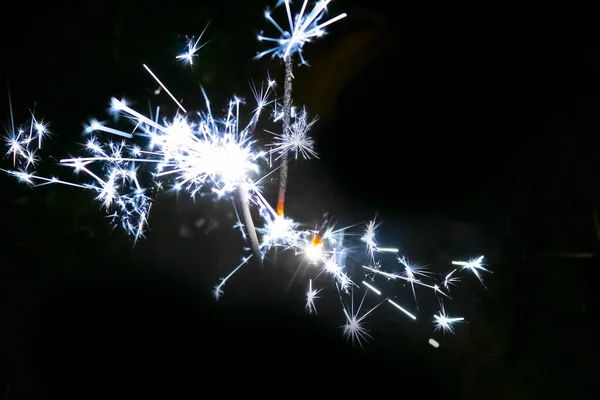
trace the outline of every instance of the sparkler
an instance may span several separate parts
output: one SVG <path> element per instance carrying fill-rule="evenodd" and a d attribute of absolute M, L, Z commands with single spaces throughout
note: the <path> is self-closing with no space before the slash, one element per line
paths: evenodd
<path fill-rule="evenodd" d="M 380 246 L 377 236 L 377 216 L 367 223 L 360 239 L 365 248 L 366 259 L 358 264 L 358 274 L 348 260 L 356 260 L 355 243 L 346 243 L 352 239 L 351 227 L 336 229 L 332 216 L 326 212 L 321 223 L 312 230 L 284 215 L 288 154 L 306 158 L 317 157 L 313 141 L 308 134 L 316 120 L 309 121 L 306 109 L 296 110 L 292 105 L 292 57 L 297 53 L 302 64 L 307 64 L 301 52 L 304 44 L 324 34 L 324 27 L 347 16 L 342 14 L 325 22 L 320 22 L 330 1 L 321 0 L 306 14 L 307 0 L 293 19 L 289 0 L 280 0 L 276 6 L 285 5 L 290 29 L 285 31 L 266 13 L 266 17 L 281 34 L 278 39 L 259 36 L 259 40 L 275 42 L 275 47 L 256 55 L 260 57 L 268 54 L 282 58 L 285 63 L 283 106 L 271 99 L 275 82 L 269 78 L 266 85 L 251 88 L 257 104 L 246 125 L 241 125 L 240 108 L 244 101 L 237 97 L 232 98 L 224 118 L 215 118 L 208 96 L 202 89 L 206 107 L 193 118 L 148 65 L 142 65 L 177 107 L 178 112 L 170 118 L 160 118 L 160 109 L 146 115 L 129 106 L 125 100 L 111 99 L 111 112 L 125 117 L 133 126 L 129 131 L 93 120 L 85 130 L 91 136 L 85 145 L 87 156 L 62 159 L 60 163 L 92 179 L 92 183 L 81 183 L 39 176 L 32 170 L 40 159 L 35 155 L 48 133 L 48 126 L 31 113 L 31 121 L 16 128 L 10 103 L 11 124 L 6 137 L 7 157 L 12 157 L 13 169 L 4 171 L 25 183 L 33 185 L 61 184 L 94 191 L 109 215 L 137 240 L 143 237 L 152 203 L 151 194 L 168 184 L 171 191 L 186 191 L 191 197 L 211 195 L 216 199 L 237 199 L 242 208 L 243 225 L 251 243 L 253 255 L 245 255 L 239 264 L 214 287 L 213 294 L 217 301 L 223 294 L 224 285 L 253 257 L 261 263 L 272 248 L 292 251 L 301 259 L 300 266 L 307 265 L 310 275 L 305 303 L 306 312 L 317 314 L 316 300 L 322 298 L 323 278 L 329 279 L 337 291 L 344 316 L 343 335 L 350 341 L 359 345 L 371 338 L 365 324 L 367 318 L 384 305 L 405 315 L 410 322 L 420 320 L 416 294 L 426 288 L 439 300 L 441 309 L 434 317 L 434 330 L 453 333 L 455 324 L 465 318 L 447 316 L 441 298 L 450 299 L 449 289 L 460 281 L 462 271 L 471 272 L 483 284 L 481 273 L 490 271 L 482 267 L 483 256 L 466 261 L 452 261 L 456 267 L 438 282 L 436 274 L 410 262 L 396 247 Z M 261 193 L 260 184 L 267 175 L 262 170 L 260 164 L 273 156 L 282 163 L 278 201 L 275 210 Z M 260 115 L 270 104 L 274 107 L 272 119 L 283 122 L 282 134 L 274 134 L 274 142 L 267 145 L 269 150 L 261 150 L 253 137 Z M 186 51 L 175 58 L 192 65 L 204 43 L 199 42 L 205 31 L 198 38 L 189 39 Z M 405 305 L 392 287 L 409 287 L 415 305 Z M 257 207 L 262 224 L 256 229 L 250 211 L 250 205 Z M 367 296 L 378 299 L 374 307 L 363 310 Z M 354 305 L 355 293 L 363 290 L 359 305 Z M 119 140 L 100 140 L 104 133 Z M 387 282 L 399 283 L 385 288 L 380 285 Z"/>
<path fill-rule="evenodd" d="M 304 0 L 303 4 L 298 14 L 293 17 L 290 5 L 290 0 L 279 0 L 275 7 L 285 4 L 289 26 L 289 30 L 285 30 L 272 18 L 269 10 L 265 10 L 265 17 L 280 33 L 280 38 L 266 37 L 262 33 L 258 35 L 258 41 L 267 41 L 275 44 L 272 48 L 258 53 L 256 59 L 270 54 L 274 57 L 280 57 L 285 63 L 283 111 L 283 131 L 282 136 L 287 139 L 294 136 L 291 122 L 292 100 L 293 58 L 294 54 L 298 54 L 302 64 L 307 64 L 302 53 L 303 45 L 315 38 L 323 36 L 325 32 L 324 28 L 329 25 L 346 17 L 346 14 L 341 14 L 324 22 L 321 21 L 331 0 L 320 0 L 316 2 L 312 10 L 306 14 L 308 0 Z M 288 151 L 283 151 L 281 155 L 281 162 L 280 182 L 277 206 L 277 214 L 281 217 L 284 213 L 285 197 L 288 178 Z"/>

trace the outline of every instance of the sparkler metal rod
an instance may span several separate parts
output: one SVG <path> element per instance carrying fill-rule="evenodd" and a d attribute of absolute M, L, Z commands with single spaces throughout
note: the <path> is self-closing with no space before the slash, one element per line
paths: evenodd
<path fill-rule="evenodd" d="M 292 97 L 292 74 L 293 64 L 292 55 L 288 55 L 285 59 L 284 93 L 283 112 L 283 132 L 286 136 L 291 134 L 291 119 Z M 288 154 L 286 150 L 281 157 L 280 180 L 277 208 L 277 214 L 281 217 L 284 213 L 285 197 L 286 193 L 288 176 Z"/>
<path fill-rule="evenodd" d="M 255 226 L 250 211 L 248 198 L 245 190 L 243 185 L 239 185 L 237 190 L 239 198 L 241 204 L 242 214 L 247 233 L 248 233 L 252 250 L 255 257 L 259 263 L 262 268 L 262 256 L 260 250 L 258 239 Z"/>

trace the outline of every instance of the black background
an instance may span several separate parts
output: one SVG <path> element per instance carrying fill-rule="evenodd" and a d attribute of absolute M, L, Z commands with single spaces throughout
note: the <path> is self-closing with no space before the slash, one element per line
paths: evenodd
<path fill-rule="evenodd" d="M 149 237 L 136 245 L 109 226 L 89 194 L 67 188 L 45 187 L 32 191 L 2 176 L 1 313 L 0 379 L 10 399 L 121 394 L 126 389 L 168 398 L 244 394 L 251 396 L 335 395 L 416 395 L 470 398 L 587 398 L 593 340 L 590 327 L 593 259 L 542 257 L 548 252 L 598 253 L 599 243 L 592 216 L 598 205 L 599 54 L 597 46 L 583 44 L 587 34 L 569 27 L 581 24 L 542 16 L 530 17 L 521 9 L 419 8 L 379 2 L 337 1 L 330 12 L 346 11 L 350 17 L 330 27 L 328 36 L 306 47 L 305 55 L 311 66 L 295 70 L 294 97 L 320 118 L 313 132 L 321 159 L 291 163 L 287 210 L 291 216 L 315 225 L 324 211 L 332 211 L 342 225 L 366 221 L 377 212 L 383 223 L 381 238 L 423 262 L 435 264 L 459 255 L 484 253 L 494 274 L 485 276 L 488 291 L 469 280 L 453 303 L 470 321 L 457 329 L 457 336 L 436 336 L 442 344 L 438 350 L 426 345 L 432 326 L 413 328 L 387 309 L 368 326 L 375 339 L 362 350 L 344 342 L 339 327 L 344 321 L 335 300 L 325 300 L 323 315 L 314 319 L 303 312 L 304 279 L 296 277 L 288 290 L 296 261 L 286 253 L 260 270 L 251 263 L 227 285 L 224 299 L 216 304 L 210 297 L 211 287 L 241 258 L 243 245 L 237 231 L 229 229 L 228 204 L 193 204 L 188 199 L 162 196 L 154 206 Z M 206 88 L 214 104 L 223 104 L 234 92 L 249 97 L 248 79 L 263 80 L 266 70 L 279 79 L 283 68 L 279 60 L 251 60 L 260 48 L 254 37 L 264 27 L 262 2 L 126 2 L 15 4 L 2 23 L 3 54 L 16 120 L 25 120 L 32 105 L 52 123 L 54 135 L 41 155 L 58 157 L 78 151 L 83 124 L 92 116 L 103 116 L 111 96 L 131 98 L 143 109 L 148 98 L 169 112 L 170 99 L 154 95 L 155 85 L 140 64 L 148 64 L 189 107 L 203 106 L 198 83 Z M 205 39 L 210 39 L 192 70 L 174 61 L 186 35 L 198 35 L 210 20 Z M 181 231 L 199 218 L 216 218 L 221 225 L 214 234 L 182 238 Z M 275 199 L 275 182 L 266 184 L 266 197 Z M 7 104 L 3 125 L 10 119 Z"/>

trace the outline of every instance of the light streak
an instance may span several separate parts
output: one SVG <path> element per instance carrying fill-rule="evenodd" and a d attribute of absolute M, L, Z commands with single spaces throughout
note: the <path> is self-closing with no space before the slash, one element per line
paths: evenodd
<path fill-rule="evenodd" d="M 418 319 L 417 318 L 414 314 L 411 313 L 407 310 L 401 306 L 397 303 L 390 299 L 386 300 L 392 305 L 409 317 L 414 320 Z"/>
<path fill-rule="evenodd" d="M 362 284 L 370 290 L 377 294 L 377 295 L 381 295 L 383 293 L 376 288 L 368 283 L 364 281 L 362 281 Z"/>

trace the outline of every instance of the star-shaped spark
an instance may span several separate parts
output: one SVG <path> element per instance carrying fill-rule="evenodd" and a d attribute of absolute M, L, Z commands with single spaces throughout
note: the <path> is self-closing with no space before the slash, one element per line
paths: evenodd
<path fill-rule="evenodd" d="M 375 263 L 375 254 L 377 247 L 375 232 L 379 225 L 376 221 L 376 217 L 374 219 L 368 222 L 366 227 L 365 232 L 361 239 L 366 245 L 369 256 L 372 263 Z"/>
<path fill-rule="evenodd" d="M 359 315 L 368 292 L 366 290 L 358 307 L 355 312 L 354 305 L 354 299 L 353 295 L 354 293 L 352 290 L 351 297 L 351 305 L 349 309 L 343 305 L 343 311 L 346 318 L 346 322 L 343 326 L 343 333 L 347 340 L 351 340 L 353 345 L 356 343 L 363 349 L 362 342 L 366 342 L 373 337 L 369 334 L 364 325 L 365 320 L 373 311 L 379 307 L 382 303 L 378 304 L 362 315 Z"/>
<path fill-rule="evenodd" d="M 346 17 L 345 13 L 339 15 L 324 22 L 320 22 L 326 12 L 326 8 L 332 0 L 321 0 L 316 2 L 313 8 L 310 12 L 306 13 L 308 0 L 304 0 L 302 7 L 299 13 L 293 18 L 290 6 L 290 0 L 279 0 L 275 7 L 285 4 L 289 26 L 289 30 L 285 30 L 273 19 L 269 10 L 265 10 L 265 18 L 279 31 L 280 35 L 278 38 L 262 36 L 262 32 L 258 37 L 258 41 L 267 41 L 275 43 L 274 47 L 258 54 L 255 58 L 260 58 L 271 53 L 273 57 L 279 57 L 285 60 L 296 52 L 299 56 L 302 64 L 307 64 L 302 55 L 302 49 L 305 43 L 309 42 L 314 38 L 322 37 L 325 33 L 325 27 Z"/>
<path fill-rule="evenodd" d="M 198 55 L 199 50 L 209 43 L 208 41 L 201 44 L 200 42 L 208 26 L 208 23 L 204 29 L 198 37 L 193 36 L 186 39 L 186 44 L 187 48 L 186 51 L 176 56 L 176 59 L 184 62 L 193 67 L 194 60 Z"/>
<path fill-rule="evenodd" d="M 376 231 L 381 224 L 376 222 L 377 218 L 377 214 L 373 219 L 366 224 L 365 232 L 361 238 L 361 240 L 366 244 L 367 252 L 369 255 L 371 263 L 378 269 L 378 263 L 375 259 L 375 253 L 397 253 L 399 249 L 390 247 L 379 247 L 376 237 Z"/>
<path fill-rule="evenodd" d="M 460 281 L 460 277 L 453 276 L 454 274 L 457 270 L 455 269 L 448 273 L 445 277 L 443 283 L 444 287 L 448 290 L 449 290 L 450 286 L 454 286 L 456 284 Z"/>
<path fill-rule="evenodd" d="M 491 272 L 483 267 L 483 263 L 484 255 L 480 256 L 480 257 L 466 261 L 452 261 L 453 265 L 461 266 L 463 269 L 467 269 L 473 273 L 483 285 L 483 280 L 480 274 L 480 271 Z"/>
<path fill-rule="evenodd" d="M 285 132 L 281 134 L 267 131 L 275 136 L 274 142 L 271 144 L 273 151 L 279 154 L 277 159 L 290 152 L 294 153 L 296 160 L 300 154 L 305 159 L 318 158 L 317 152 L 313 149 L 315 144 L 314 140 L 309 134 L 312 127 L 317 121 L 317 117 L 308 123 L 308 114 L 304 106 L 299 113 L 295 113 L 291 128 L 289 133 Z"/>
<path fill-rule="evenodd" d="M 464 317 L 454 317 L 454 318 L 447 316 L 443 304 L 441 304 L 441 309 L 438 314 L 439 315 L 434 315 L 434 320 L 435 330 L 440 330 L 443 332 L 454 333 L 454 324 L 464 321 Z"/>
<path fill-rule="evenodd" d="M 317 311 L 314 303 L 316 299 L 321 298 L 318 296 L 319 292 L 323 289 L 314 289 L 312 283 L 312 279 L 310 279 L 309 282 L 308 289 L 306 293 L 306 302 L 305 307 L 307 311 L 311 314 L 313 313 L 317 314 Z"/>
<path fill-rule="evenodd" d="M 404 270 L 402 273 L 405 279 L 411 286 L 415 303 L 416 304 L 417 300 L 415 288 L 415 284 L 425 286 L 418 278 L 418 276 L 427 277 L 428 273 L 424 271 L 423 267 L 418 265 L 409 263 L 406 257 L 402 256 L 397 259 L 400 264 L 404 266 Z"/>

